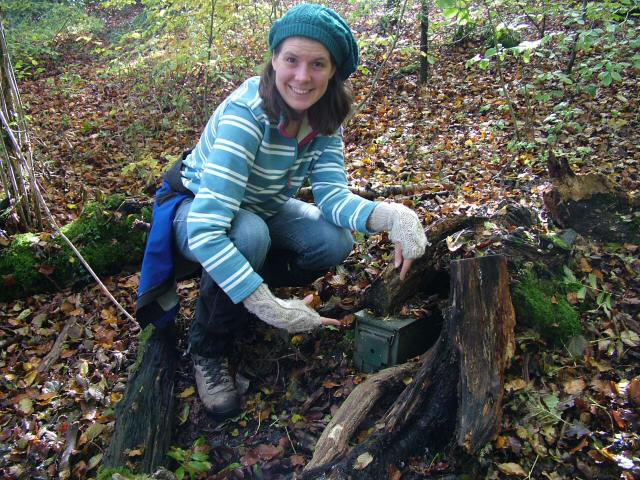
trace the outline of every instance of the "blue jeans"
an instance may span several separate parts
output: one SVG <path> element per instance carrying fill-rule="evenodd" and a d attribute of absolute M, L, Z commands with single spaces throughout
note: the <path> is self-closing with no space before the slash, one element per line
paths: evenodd
<path fill-rule="evenodd" d="M 289 199 L 275 216 L 266 221 L 254 213 L 240 209 L 232 222 L 228 235 L 236 247 L 270 287 L 305 285 L 322 275 L 330 268 L 341 263 L 353 249 L 353 238 L 349 230 L 338 227 L 326 221 L 316 206 L 294 199 Z M 189 333 L 189 350 L 205 357 L 226 353 L 234 337 L 246 324 L 248 313 L 242 304 L 234 304 L 209 275 L 203 270 L 200 283 L 200 293 L 196 308 L 196 314 Z M 187 218 L 193 199 L 186 199 L 178 208 L 173 225 L 177 251 L 188 260 L 198 262 L 188 247 Z"/>

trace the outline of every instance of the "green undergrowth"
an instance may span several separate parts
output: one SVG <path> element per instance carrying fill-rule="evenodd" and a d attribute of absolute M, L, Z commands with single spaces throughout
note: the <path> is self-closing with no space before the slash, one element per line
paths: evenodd
<path fill-rule="evenodd" d="M 513 300 L 518 322 L 539 332 L 542 337 L 554 344 L 559 345 L 566 342 L 569 338 L 582 332 L 582 328 L 578 311 L 567 301 L 565 293 L 558 284 L 550 280 L 539 279 L 533 271 L 526 271 L 520 278 L 519 282 L 513 287 Z"/>
<path fill-rule="evenodd" d="M 123 478 L 129 480 L 147 480 L 153 478 L 149 475 L 141 474 L 135 474 L 128 469 L 123 467 L 113 467 L 107 468 L 101 467 L 98 472 L 96 480 L 112 480 L 116 474 L 118 476 L 115 478 Z"/>
<path fill-rule="evenodd" d="M 0 278 L 4 288 L 0 289 L 0 301 L 6 301 L 37 293 L 61 289 L 68 286 L 81 285 L 91 281 L 90 275 L 60 235 L 26 233 L 16 236 L 11 244 L 0 251 Z M 132 227 L 135 219 L 149 220 L 150 212 L 146 210 L 136 214 L 126 214 L 119 211 L 118 206 L 124 201 L 124 196 L 116 195 L 102 203 L 89 203 L 79 218 L 62 228 L 63 233 L 69 238 L 92 268 L 99 275 L 111 274 L 120 270 L 123 266 L 140 262 L 144 248 L 145 233 Z"/>
<path fill-rule="evenodd" d="M 104 22 L 93 15 L 89 14 L 82 2 L 69 0 L 3 0 L 0 4 L 10 52 L 14 69 L 18 79 L 34 74 L 39 74 L 46 70 L 44 63 L 57 59 L 61 56 L 57 45 L 63 40 L 80 41 L 88 41 L 91 36 L 104 28 Z"/>

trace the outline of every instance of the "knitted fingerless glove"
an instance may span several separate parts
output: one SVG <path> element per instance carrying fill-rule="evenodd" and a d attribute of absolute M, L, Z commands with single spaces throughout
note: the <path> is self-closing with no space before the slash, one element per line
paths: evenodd
<path fill-rule="evenodd" d="M 283 300 L 275 297 L 269 289 L 267 285 L 263 283 L 248 297 L 243 302 L 245 307 L 263 321 L 277 328 L 284 329 L 291 333 L 298 333 L 312 330 L 322 325 L 321 318 L 319 314 L 307 306 L 303 301 L 295 299 L 289 300 Z"/>
<path fill-rule="evenodd" d="M 407 207 L 397 203 L 379 203 L 377 207 L 371 213 L 367 221 L 367 226 L 372 232 L 389 231 L 389 238 L 395 243 L 399 243 L 404 258 L 411 259 L 420 257 L 424 252 L 427 245 L 430 245 L 425 235 L 424 230 L 416 213 Z"/>

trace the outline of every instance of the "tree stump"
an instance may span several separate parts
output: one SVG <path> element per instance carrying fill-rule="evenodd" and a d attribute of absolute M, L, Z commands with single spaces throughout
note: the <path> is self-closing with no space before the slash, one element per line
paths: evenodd
<path fill-rule="evenodd" d="M 637 212 L 640 208 L 638 199 L 618 191 L 611 181 L 602 174 L 596 173 L 577 175 L 572 171 L 566 159 L 557 159 L 550 151 L 547 166 L 552 183 L 543 191 L 543 199 L 545 208 L 556 223 L 563 228 L 571 228 L 582 235 L 592 237 L 611 242 L 626 242 L 635 243 L 640 242 L 640 217 Z"/>
<path fill-rule="evenodd" d="M 141 341 L 137 367 L 129 380 L 124 398 L 116 406 L 116 424 L 109 448 L 105 456 L 104 463 L 105 467 L 134 467 L 137 472 L 149 474 L 168 461 L 166 454 L 171 444 L 175 413 L 175 397 L 174 393 L 175 373 L 178 362 L 178 356 L 175 343 L 176 335 L 170 327 L 162 330 L 153 330 L 147 342 Z"/>
<path fill-rule="evenodd" d="M 435 346 L 425 354 L 423 361 L 411 384 L 405 389 L 380 422 L 381 428 L 366 441 L 341 458 L 335 459 L 315 468 L 316 462 L 312 461 L 303 474 L 303 478 L 317 478 L 324 475 L 331 479 L 354 478 L 387 478 L 389 466 L 412 455 L 445 451 L 454 456 L 477 453 L 479 449 L 495 436 L 500 425 L 505 368 L 513 354 L 515 346 L 514 336 L 515 318 L 509 290 L 509 279 L 506 260 L 501 256 L 488 256 L 451 262 L 450 311 L 446 317 L 440 337 Z M 316 451 L 326 452 L 325 445 L 317 444 Z M 322 437 L 330 439 L 330 434 Z"/>

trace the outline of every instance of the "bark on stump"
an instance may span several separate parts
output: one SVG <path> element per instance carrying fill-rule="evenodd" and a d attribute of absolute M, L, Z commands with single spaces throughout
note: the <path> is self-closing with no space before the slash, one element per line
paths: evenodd
<path fill-rule="evenodd" d="M 495 435 L 500 425 L 505 368 L 513 355 L 515 316 L 509 291 L 509 279 L 506 260 L 501 256 L 488 256 L 451 262 L 451 286 L 450 311 L 445 320 L 440 338 L 434 347 L 428 351 L 412 382 L 401 394 L 381 421 L 382 428 L 344 457 L 326 463 L 316 468 L 313 459 L 302 478 L 318 478 L 323 475 L 331 479 L 354 478 L 387 478 L 389 465 L 413 455 L 428 454 L 444 451 L 456 456 L 475 453 Z M 318 444 L 315 451 L 325 451 L 324 445 Z"/>
<path fill-rule="evenodd" d="M 109 448 L 105 456 L 104 463 L 105 467 L 116 467 L 120 466 L 135 467 L 135 471 L 142 473 L 150 473 L 156 470 L 158 466 L 166 465 L 168 458 L 166 454 L 171 444 L 175 413 L 175 397 L 174 393 L 175 373 L 178 362 L 178 356 L 175 343 L 176 333 L 170 328 L 154 331 L 147 342 L 139 347 L 144 349 L 137 369 L 129 380 L 124 398 L 116 406 L 116 424 Z M 142 454 L 129 455 L 134 450 L 139 450 Z"/>

